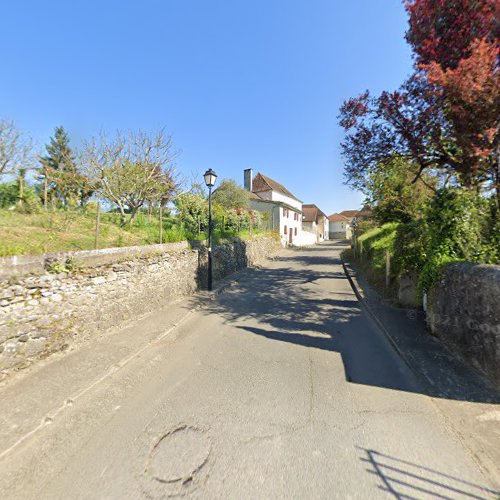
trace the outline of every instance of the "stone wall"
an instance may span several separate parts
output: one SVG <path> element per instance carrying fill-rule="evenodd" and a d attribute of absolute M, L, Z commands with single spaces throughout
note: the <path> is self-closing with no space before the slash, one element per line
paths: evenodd
<path fill-rule="evenodd" d="M 73 342 L 117 326 L 126 321 L 157 310 L 168 303 L 172 298 L 191 294 L 204 284 L 206 277 L 206 250 L 187 250 L 187 243 L 173 245 L 159 245 L 50 255 L 18 259 L 4 259 L 0 264 L 2 275 L 0 283 L 0 369 L 5 375 L 10 369 L 28 366 L 35 359 L 63 349 Z M 237 241 L 214 248 L 214 279 L 218 280 L 244 267 L 257 264 L 279 249 L 279 242 L 270 238 L 258 238 L 246 242 Z"/>
<path fill-rule="evenodd" d="M 500 387 L 500 266 L 465 263 L 450 265 L 446 270 L 440 282 L 430 291 L 427 303 L 427 321 L 431 332 L 440 338 L 453 349 L 487 375 L 496 385 Z"/>
<path fill-rule="evenodd" d="M 235 240 L 213 248 L 213 278 L 215 282 L 243 268 L 257 265 L 263 262 L 267 258 L 277 252 L 281 247 L 279 239 L 257 237 L 250 240 Z M 205 289 L 206 285 L 208 258 L 205 248 L 200 250 L 199 273 L 199 282 L 201 287 Z"/>

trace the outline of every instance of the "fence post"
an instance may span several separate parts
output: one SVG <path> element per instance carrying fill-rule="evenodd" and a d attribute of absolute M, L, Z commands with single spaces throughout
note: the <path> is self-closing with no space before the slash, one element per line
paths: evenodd
<path fill-rule="evenodd" d="M 99 233 L 100 223 L 100 200 L 97 201 L 96 211 L 96 215 L 95 234 L 95 246 L 94 244 L 96 251 L 98 248 Z"/>
<path fill-rule="evenodd" d="M 389 287 L 390 275 L 390 253 L 388 249 L 386 249 L 385 269 L 386 273 L 385 274 L 386 287 Z"/>
<path fill-rule="evenodd" d="M 360 245 L 360 259 L 362 262 L 363 258 L 363 243 L 361 240 Z"/>
<path fill-rule="evenodd" d="M 160 245 L 162 242 L 162 238 L 163 226 L 162 221 L 163 223 L 162 205 L 163 204 L 160 204 L 159 209 L 159 241 Z"/>

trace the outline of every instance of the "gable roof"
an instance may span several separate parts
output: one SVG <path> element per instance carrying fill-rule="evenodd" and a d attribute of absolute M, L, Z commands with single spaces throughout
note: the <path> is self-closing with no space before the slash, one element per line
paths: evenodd
<path fill-rule="evenodd" d="M 295 200 L 301 202 L 298 198 L 293 195 L 290 191 L 281 184 L 274 180 L 264 175 L 259 172 L 253 180 L 252 185 L 252 192 L 255 193 L 266 191 L 274 191 L 278 192 Z"/>
<path fill-rule="evenodd" d="M 359 210 L 345 210 L 339 213 L 342 215 L 347 218 L 351 219 L 358 216 L 359 215 L 361 211 Z"/>
<path fill-rule="evenodd" d="M 306 222 L 314 222 L 318 220 L 319 216 L 323 216 L 326 217 L 326 213 L 325 215 L 315 204 L 304 204 L 302 205 L 303 217 L 303 221 Z"/>
<path fill-rule="evenodd" d="M 364 207 L 360 210 L 345 210 L 339 213 L 342 215 L 346 217 L 350 220 L 354 219 L 355 218 L 368 218 L 372 216 L 372 212 L 371 209 Z"/>
<path fill-rule="evenodd" d="M 338 213 L 333 213 L 335 214 L 332 214 L 328 217 L 329 221 L 334 222 L 345 222 L 350 220 L 349 218 L 343 215 Z"/>

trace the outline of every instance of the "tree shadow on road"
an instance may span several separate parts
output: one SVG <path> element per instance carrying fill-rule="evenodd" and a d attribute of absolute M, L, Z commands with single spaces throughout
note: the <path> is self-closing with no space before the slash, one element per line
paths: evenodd
<path fill-rule="evenodd" d="M 406 365 L 394 351 L 369 317 L 362 310 L 337 259 L 316 254 L 325 248 L 331 252 L 332 246 L 312 250 L 310 255 L 304 252 L 289 252 L 284 256 L 278 258 L 268 267 L 249 270 L 238 279 L 236 284 L 213 300 L 207 301 L 205 310 L 222 316 L 240 332 L 259 336 L 270 340 L 289 343 L 308 348 L 336 352 L 342 356 L 346 380 L 354 383 L 412 392 L 450 399 L 481 402 L 500 402 L 500 395 L 495 391 L 470 391 L 460 387 L 431 386 L 410 374 Z"/>

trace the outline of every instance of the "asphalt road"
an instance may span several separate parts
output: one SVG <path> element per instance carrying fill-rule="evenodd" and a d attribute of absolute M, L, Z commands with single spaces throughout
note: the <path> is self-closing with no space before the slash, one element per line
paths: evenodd
<path fill-rule="evenodd" d="M 340 265 L 338 245 L 330 243 L 309 249 L 287 251 L 261 269 L 245 271 L 221 295 L 194 297 L 188 303 L 174 305 L 145 320 L 51 363 L 8 387 L 0 396 L 0 496 L 5 499 L 72 499 L 89 498 L 128 499 L 185 496 L 195 498 L 345 498 L 497 498 L 488 477 L 430 398 L 423 394 L 415 377 L 361 308 Z"/>

